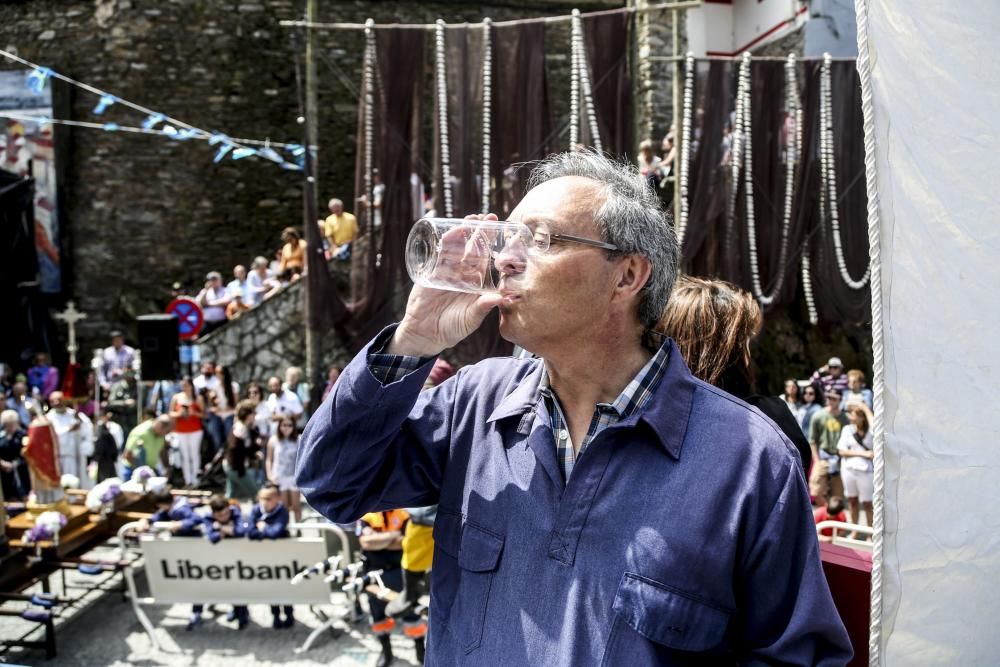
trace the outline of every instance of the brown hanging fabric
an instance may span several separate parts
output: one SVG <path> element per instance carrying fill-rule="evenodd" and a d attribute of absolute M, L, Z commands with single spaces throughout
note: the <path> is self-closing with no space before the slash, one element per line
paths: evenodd
<path fill-rule="evenodd" d="M 481 207 L 481 187 L 480 181 L 482 150 L 482 61 L 483 51 L 482 26 L 447 27 L 445 32 L 448 97 L 448 113 L 452 184 L 453 212 L 456 218 L 479 212 Z M 443 205 L 436 210 L 443 216 L 444 211 Z"/>
<path fill-rule="evenodd" d="M 731 183 L 731 138 L 738 62 L 713 60 L 698 63 L 692 126 L 688 192 L 690 199 L 688 224 L 682 252 L 682 266 L 688 274 L 727 279 L 752 290 L 750 267 L 744 174 L 740 174 L 732 226 L 727 225 L 726 210 Z M 870 320 L 870 291 L 849 289 L 839 274 L 829 216 L 822 217 L 819 198 L 822 185 L 820 154 L 820 61 L 805 61 L 799 71 L 803 117 L 801 161 L 797 170 L 782 289 L 765 312 L 782 307 L 801 308 L 803 301 L 800 266 L 803 243 L 807 246 L 812 263 L 813 290 L 821 323 L 860 324 Z M 751 93 L 754 203 L 758 266 L 763 294 L 772 294 L 779 269 L 785 190 L 785 152 L 792 137 L 787 136 L 783 62 L 754 61 L 751 65 Z M 838 61 L 831 64 L 834 146 L 840 226 L 843 251 L 850 275 L 857 280 L 864 272 L 868 260 L 867 225 L 860 90 L 853 62 Z"/>
<path fill-rule="evenodd" d="M 867 197 L 864 164 L 863 126 L 860 85 L 855 63 L 851 61 L 833 61 L 831 66 L 833 146 L 842 251 L 849 275 L 856 280 L 864 274 L 869 262 L 867 215 Z M 870 304 L 871 294 L 869 285 L 857 290 L 848 287 L 841 276 L 836 257 L 830 215 L 820 219 L 818 200 L 820 185 L 815 186 L 816 202 L 812 209 L 809 244 L 812 260 L 813 291 L 820 321 L 839 324 L 864 324 L 870 322 L 871 314 Z M 808 63 L 808 83 L 815 106 L 815 171 L 819 182 L 819 97 L 821 60 Z"/>
<path fill-rule="evenodd" d="M 630 52 L 629 29 L 633 14 L 623 9 L 617 11 L 586 15 L 582 19 L 586 53 L 591 75 L 593 98 L 604 150 L 609 154 L 620 157 L 635 155 L 637 149 L 633 146 L 632 129 L 632 87 L 629 57 Z M 580 129 L 588 127 L 585 121 Z"/>
<path fill-rule="evenodd" d="M 393 321 L 410 287 L 404 261 L 405 241 L 414 220 L 411 175 L 414 163 L 413 140 L 414 117 L 424 65 L 425 30 L 418 28 L 376 27 L 376 52 L 374 96 L 374 119 L 373 164 L 379 173 L 385 186 L 380 210 L 381 226 L 375 230 L 373 213 L 370 208 L 362 214 L 363 232 L 356 241 L 352 264 L 352 298 L 349 321 L 342 322 L 339 328 L 350 350 L 357 351 L 381 329 Z M 364 134 L 365 96 L 362 90 L 359 106 L 358 148 L 355 192 L 365 193 L 365 149 Z"/>
<path fill-rule="evenodd" d="M 682 253 L 682 266 L 685 272 L 697 276 L 718 277 L 723 274 L 722 258 L 724 254 L 723 243 L 726 225 L 726 210 L 729 182 L 728 174 L 735 89 L 735 65 L 730 61 L 713 60 L 706 63 L 697 63 L 696 70 L 699 74 L 696 81 L 691 134 L 689 174 L 689 215 Z M 674 132 L 679 145 L 681 127 Z"/>
<path fill-rule="evenodd" d="M 545 24 L 540 22 L 495 26 L 492 34 L 493 54 L 493 112 L 492 163 L 493 185 L 491 192 L 492 209 L 502 219 L 506 218 L 523 196 L 527 188 L 528 168 L 515 168 L 522 163 L 541 159 L 559 147 L 551 143 L 551 115 L 545 67 Z"/>

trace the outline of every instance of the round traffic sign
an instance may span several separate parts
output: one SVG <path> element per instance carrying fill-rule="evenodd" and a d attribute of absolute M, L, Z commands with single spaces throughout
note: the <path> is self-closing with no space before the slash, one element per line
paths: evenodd
<path fill-rule="evenodd" d="M 176 297 L 166 308 L 166 312 L 177 317 L 178 323 L 178 334 L 181 339 L 188 340 L 195 338 L 204 327 L 204 317 L 200 305 L 193 299 L 189 297 Z"/>

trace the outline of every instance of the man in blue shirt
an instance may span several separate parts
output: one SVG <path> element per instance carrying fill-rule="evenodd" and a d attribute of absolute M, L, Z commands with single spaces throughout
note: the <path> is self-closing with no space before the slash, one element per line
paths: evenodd
<path fill-rule="evenodd" d="M 741 401 L 693 377 L 672 342 L 649 333 L 666 305 L 677 272 L 677 239 L 654 193 L 636 171 L 586 151 L 554 156 L 534 169 L 531 189 L 510 216 L 532 230 L 532 245 L 522 253 L 507 247 L 495 256 L 500 291 L 479 295 L 413 287 L 402 323 L 383 331 L 349 365 L 304 432 L 297 467 L 298 484 L 313 507 L 341 524 L 370 511 L 438 503 L 427 657 L 430 664 L 517 665 L 783 664 L 844 665 L 853 653 L 823 576 L 807 491 L 795 449 L 770 420 Z M 467 368 L 432 390 L 420 392 L 437 354 L 471 334 L 495 306 L 500 308 L 500 334 L 538 356 L 530 359 L 491 359 Z"/>

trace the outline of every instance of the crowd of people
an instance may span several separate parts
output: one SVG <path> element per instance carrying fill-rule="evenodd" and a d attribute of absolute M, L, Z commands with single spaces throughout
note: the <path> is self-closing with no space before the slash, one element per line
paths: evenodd
<path fill-rule="evenodd" d="M 249 272 L 244 264 L 236 265 L 232 271 L 232 280 L 225 284 L 221 273 L 213 270 L 207 273 L 204 285 L 194 298 L 202 308 L 204 320 L 203 334 L 209 333 L 229 320 L 239 317 L 242 313 L 255 307 L 288 284 L 299 279 L 305 272 L 305 242 L 295 227 L 288 227 L 281 233 L 282 244 L 270 262 L 264 255 L 252 259 Z M 184 294 L 180 284 L 174 284 L 174 294 L 178 296 Z"/>
<path fill-rule="evenodd" d="M 866 387 L 864 372 L 855 368 L 846 372 L 839 357 L 833 357 L 806 381 L 787 380 L 781 398 L 796 417 L 812 449 L 813 463 L 809 478 L 810 493 L 816 506 L 815 515 L 817 523 L 826 520 L 846 521 L 848 517 L 843 512 L 843 504 L 846 497 L 850 523 L 858 524 L 862 508 L 867 526 L 873 526 L 874 462 L 872 427 L 873 417 L 873 398 L 871 390 Z M 858 537 L 856 532 L 850 536 Z"/>
<path fill-rule="evenodd" d="M 307 243 L 299 229 L 287 226 L 281 233 L 280 244 L 270 259 L 262 255 L 253 258 L 249 265 L 239 264 L 233 267 L 231 280 L 226 282 L 221 272 L 214 270 L 208 272 L 201 290 L 189 292 L 203 310 L 204 326 L 201 334 L 207 334 L 258 305 L 287 285 L 300 279 L 307 271 L 306 255 Z M 345 211 L 343 202 L 335 197 L 328 202 L 329 216 L 317 221 L 323 245 L 324 257 L 328 260 L 347 261 L 351 256 L 351 247 L 359 232 L 358 220 L 352 213 Z M 184 296 L 189 293 L 179 281 L 172 286 L 172 296 Z M 375 208 L 380 207 L 380 201 L 376 201 Z"/>
<path fill-rule="evenodd" d="M 12 374 L 8 367 L 0 373 L 0 399 L 1 405 L 0 466 L 4 496 L 9 501 L 25 500 L 31 491 L 27 465 L 21 453 L 22 442 L 33 416 L 44 414 L 53 426 L 59 447 L 61 472 L 85 489 L 112 476 L 128 480 L 138 467 L 149 466 L 177 487 L 219 490 L 236 500 L 252 500 L 265 482 L 273 483 L 296 519 L 301 518 L 301 505 L 294 478 L 298 436 L 311 411 L 310 388 L 303 380 L 300 367 L 287 367 L 283 380 L 275 375 L 263 383 L 251 381 L 241 387 L 227 367 L 206 360 L 195 377 L 182 377 L 176 382 L 146 383 L 141 400 L 133 368 L 135 351 L 125 343 L 122 332 L 114 331 L 111 345 L 102 351 L 102 365 L 88 382 L 94 393 L 70 399 L 60 388 L 60 375 L 43 354 L 26 374 Z M 324 396 L 337 380 L 340 368 L 330 368 Z"/>

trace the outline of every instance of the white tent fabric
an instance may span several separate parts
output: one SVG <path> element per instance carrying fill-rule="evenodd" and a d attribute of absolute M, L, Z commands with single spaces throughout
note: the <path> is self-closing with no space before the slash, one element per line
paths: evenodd
<path fill-rule="evenodd" d="M 866 0 L 873 94 L 875 154 L 879 204 L 885 375 L 884 380 L 885 468 L 881 635 L 877 648 L 882 665 L 982 665 L 1000 662 L 1000 636 L 995 627 L 1000 614 L 1000 412 L 1000 156 L 1000 63 L 995 54 L 1000 28 L 1000 1 Z"/>

